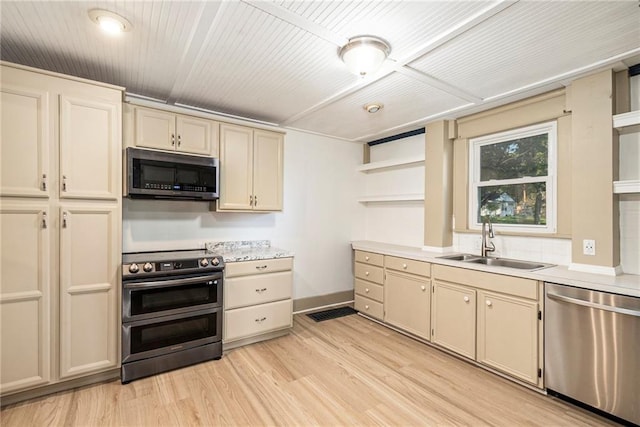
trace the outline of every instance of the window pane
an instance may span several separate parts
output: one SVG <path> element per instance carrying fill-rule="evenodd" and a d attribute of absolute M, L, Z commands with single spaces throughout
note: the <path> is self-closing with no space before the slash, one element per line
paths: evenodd
<path fill-rule="evenodd" d="M 482 223 L 482 217 L 490 215 L 492 223 L 505 224 L 546 225 L 546 182 L 521 184 L 478 187 L 479 209 L 477 219 L 478 223 Z"/>
<path fill-rule="evenodd" d="M 480 181 L 504 179 L 513 179 L 525 177 L 546 176 L 548 169 L 548 133 L 497 143 L 480 146 Z"/>

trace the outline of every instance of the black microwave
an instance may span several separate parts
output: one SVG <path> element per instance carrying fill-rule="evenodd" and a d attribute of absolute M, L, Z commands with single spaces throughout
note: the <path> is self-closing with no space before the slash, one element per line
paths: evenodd
<path fill-rule="evenodd" d="M 219 199 L 219 162 L 217 158 L 206 157 L 141 149 L 130 147 L 126 149 L 127 195 L 131 198 L 153 198 L 187 200 L 201 200 L 206 201 Z"/>

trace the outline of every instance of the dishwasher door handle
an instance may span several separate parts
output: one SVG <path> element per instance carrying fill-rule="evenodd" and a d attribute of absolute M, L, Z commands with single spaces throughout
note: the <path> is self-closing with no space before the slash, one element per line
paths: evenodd
<path fill-rule="evenodd" d="M 547 296 L 551 299 L 596 309 L 604 310 L 620 314 L 628 315 L 638 317 L 640 317 L 640 311 L 600 304 L 575 298 L 568 297 L 557 294 L 551 293 L 547 293 Z"/>

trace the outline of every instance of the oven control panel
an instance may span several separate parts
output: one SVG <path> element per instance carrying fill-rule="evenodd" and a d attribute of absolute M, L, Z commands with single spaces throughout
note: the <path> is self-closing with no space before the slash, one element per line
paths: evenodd
<path fill-rule="evenodd" d="M 182 259 L 178 258 L 157 260 L 152 255 L 145 259 L 142 252 L 134 254 L 123 254 L 123 278 L 128 278 L 140 276 L 156 276 L 178 274 L 186 274 L 204 271 L 218 271 L 223 269 L 224 263 L 221 256 L 207 254 L 201 257 L 186 258 Z M 169 258 L 165 256 L 161 258 Z"/>

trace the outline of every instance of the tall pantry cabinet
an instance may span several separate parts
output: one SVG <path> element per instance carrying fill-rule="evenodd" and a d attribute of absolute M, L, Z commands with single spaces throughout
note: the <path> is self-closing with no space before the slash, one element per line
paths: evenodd
<path fill-rule="evenodd" d="M 109 371 L 119 366 L 119 331 L 118 327 L 121 242 L 121 122 L 122 89 L 116 87 L 6 63 L 1 64 L 0 216 L 1 249 L 0 276 L 0 392 L 3 396 L 41 386 Z"/>

